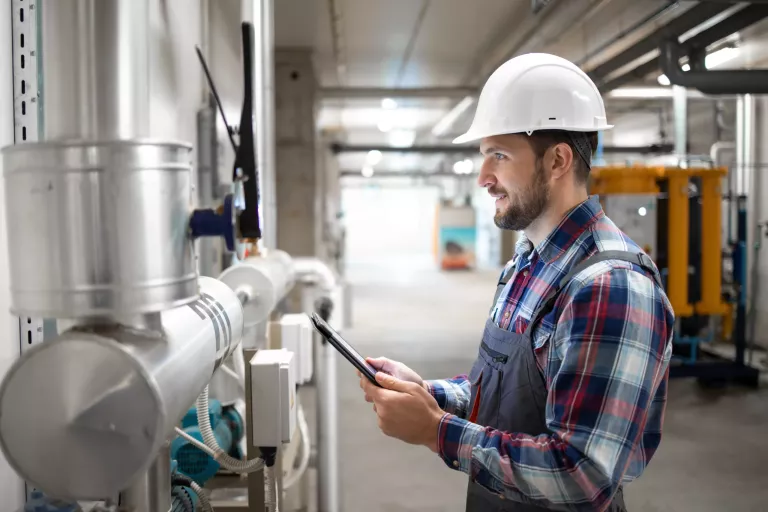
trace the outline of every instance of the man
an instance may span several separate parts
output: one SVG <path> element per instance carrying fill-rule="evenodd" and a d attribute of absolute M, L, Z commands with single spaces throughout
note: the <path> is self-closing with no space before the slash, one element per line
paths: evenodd
<path fill-rule="evenodd" d="M 597 199 L 588 197 L 587 182 L 597 131 L 608 129 L 603 102 L 594 83 L 574 64 L 550 54 L 529 54 L 511 59 L 499 68 L 485 83 L 470 130 L 454 142 L 479 141 L 484 160 L 477 182 L 496 198 L 495 222 L 502 229 L 523 230 L 514 258 L 503 271 L 475 362 L 468 376 L 426 382 L 404 364 L 383 359 L 369 359 L 378 370 L 379 388 L 360 378 L 367 400 L 373 402 L 382 432 L 406 442 L 428 446 L 452 468 L 469 474 L 467 511 L 625 510 L 622 485 L 640 476 L 659 444 L 665 404 L 674 315 L 652 260 L 605 215 Z"/>

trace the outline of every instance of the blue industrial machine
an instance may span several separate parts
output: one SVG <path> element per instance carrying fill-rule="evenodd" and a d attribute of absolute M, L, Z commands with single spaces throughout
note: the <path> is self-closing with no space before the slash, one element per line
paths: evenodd
<path fill-rule="evenodd" d="M 202 486 L 217 473 L 220 467 L 219 463 L 184 438 L 179 436 L 171 443 L 171 457 L 176 463 L 179 472 L 187 476 Z M 233 406 L 224 406 L 217 400 L 211 400 L 209 404 L 209 416 L 212 427 L 219 446 L 231 456 L 240 459 L 243 455 L 239 447 L 239 443 L 244 434 L 244 426 L 242 418 Z M 196 407 L 191 407 L 182 421 L 181 427 L 186 433 L 202 442 L 203 438 L 198 425 Z"/>

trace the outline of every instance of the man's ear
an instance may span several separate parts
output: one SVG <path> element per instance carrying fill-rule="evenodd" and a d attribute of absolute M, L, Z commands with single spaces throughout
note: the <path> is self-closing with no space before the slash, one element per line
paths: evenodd
<path fill-rule="evenodd" d="M 565 143 L 558 143 L 551 147 L 549 151 L 551 155 L 550 170 L 550 176 L 553 178 L 558 179 L 570 172 L 575 158 L 573 151 L 569 145 Z"/>

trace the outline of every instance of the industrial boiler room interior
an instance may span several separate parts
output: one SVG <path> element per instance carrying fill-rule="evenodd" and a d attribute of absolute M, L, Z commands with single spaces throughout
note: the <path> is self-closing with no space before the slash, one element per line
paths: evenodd
<path fill-rule="evenodd" d="M 768 0 L 0 0 L 0 354 L 0 512 L 202 512 L 505 511 L 756 512 L 768 509 L 768 95 Z M 366 359 L 355 364 L 330 328 Z"/>

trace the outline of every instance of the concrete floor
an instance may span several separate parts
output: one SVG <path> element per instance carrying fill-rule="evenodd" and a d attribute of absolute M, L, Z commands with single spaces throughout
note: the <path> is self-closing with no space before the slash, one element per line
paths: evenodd
<path fill-rule="evenodd" d="M 672 381 L 662 446 L 642 478 L 627 487 L 626 495 L 630 512 L 693 511 L 768 511 L 768 385 L 756 392 L 738 389 L 703 393 L 693 381 Z M 347 275 L 353 286 L 354 324 L 344 335 L 365 355 L 389 357 L 406 363 L 426 378 L 446 377 L 467 371 L 477 349 L 480 334 L 495 286 L 496 273 L 437 273 L 428 263 L 410 267 L 402 265 L 351 267 Z M 410 446 L 380 434 L 371 406 L 364 401 L 353 370 L 344 360 L 339 361 L 341 472 L 344 511 L 463 511 L 466 476 L 446 467 L 443 462 L 425 448 Z"/>

